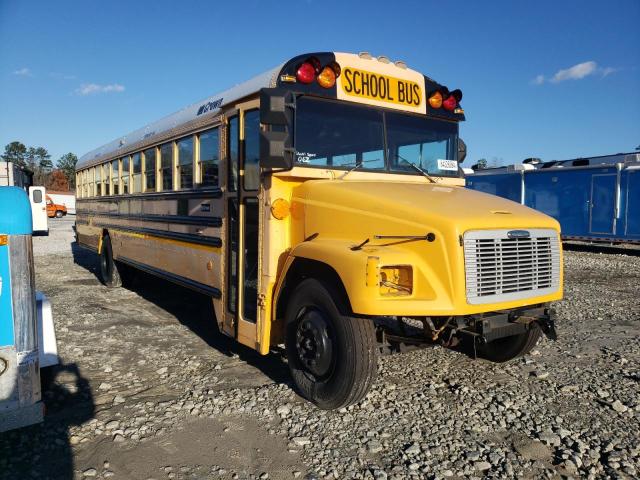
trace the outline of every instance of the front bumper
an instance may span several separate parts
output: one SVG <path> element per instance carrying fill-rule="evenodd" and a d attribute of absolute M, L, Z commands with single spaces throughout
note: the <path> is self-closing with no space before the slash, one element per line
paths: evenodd
<path fill-rule="evenodd" d="M 555 310 L 546 306 L 538 306 L 533 308 L 519 309 L 508 311 L 494 312 L 478 316 L 471 319 L 471 330 L 464 333 L 470 333 L 475 336 L 482 342 L 487 343 L 502 338 L 524 333 L 531 328 L 533 323 L 537 324 L 542 331 L 549 339 L 554 340 L 558 339 L 555 327 Z"/>

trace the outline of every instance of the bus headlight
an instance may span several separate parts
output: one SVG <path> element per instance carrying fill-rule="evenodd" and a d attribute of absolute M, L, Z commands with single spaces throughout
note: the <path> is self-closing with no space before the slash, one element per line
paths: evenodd
<path fill-rule="evenodd" d="M 412 294 L 413 288 L 413 273 L 412 266 L 408 265 L 393 265 L 391 266 L 384 266 L 380 268 L 380 276 L 379 291 L 382 296 L 407 296 Z"/>

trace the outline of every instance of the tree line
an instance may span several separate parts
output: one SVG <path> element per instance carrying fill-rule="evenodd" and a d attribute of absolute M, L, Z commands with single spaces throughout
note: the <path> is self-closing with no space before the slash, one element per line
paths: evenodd
<path fill-rule="evenodd" d="M 48 151 L 43 147 L 28 147 L 19 141 L 15 141 L 5 145 L 5 150 L 1 157 L 3 161 L 11 162 L 16 164 L 33 174 L 33 184 L 37 186 L 45 186 L 48 190 L 67 191 L 75 189 L 75 169 L 78 159 L 76 155 L 70 152 L 63 155 L 54 164 Z"/>

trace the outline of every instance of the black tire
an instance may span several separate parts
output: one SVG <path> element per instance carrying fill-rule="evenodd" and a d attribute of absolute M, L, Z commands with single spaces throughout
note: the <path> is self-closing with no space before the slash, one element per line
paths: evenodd
<path fill-rule="evenodd" d="M 56 218 L 61 218 L 65 215 L 64 214 L 62 211 L 58 210 L 56 210 L 55 215 Z"/>
<path fill-rule="evenodd" d="M 316 279 L 305 279 L 294 291 L 288 303 L 285 316 L 287 358 L 291 374 L 300 394 L 322 409 L 328 410 L 340 408 L 357 403 L 364 398 L 375 379 L 377 371 L 377 350 L 375 328 L 372 321 L 340 314 L 340 306 L 345 313 L 344 306 L 334 303 L 340 297 Z"/>
<path fill-rule="evenodd" d="M 99 262 L 101 279 L 105 286 L 112 288 L 117 288 L 122 286 L 122 279 L 121 272 L 122 266 L 113 260 L 113 251 L 109 235 L 104 235 L 102 242 L 102 247 Z"/>
<path fill-rule="evenodd" d="M 531 351 L 537 343 L 541 335 L 541 328 L 535 323 L 531 323 L 527 332 L 520 334 L 502 338 L 477 346 L 477 352 L 481 357 L 494 362 L 505 362 L 524 355 Z"/>

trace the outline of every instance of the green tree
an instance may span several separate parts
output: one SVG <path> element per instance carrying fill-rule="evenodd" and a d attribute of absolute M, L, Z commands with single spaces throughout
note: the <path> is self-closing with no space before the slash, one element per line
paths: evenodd
<path fill-rule="evenodd" d="M 48 176 L 52 169 L 53 165 L 50 159 L 51 156 L 44 147 L 28 147 L 25 158 L 27 165 L 34 173 L 34 185 L 46 185 Z"/>
<path fill-rule="evenodd" d="M 60 157 L 57 161 L 57 168 L 61 170 L 64 174 L 68 181 L 71 188 L 75 188 L 75 171 L 76 165 L 78 161 L 78 157 L 73 153 L 69 152 Z"/>
<path fill-rule="evenodd" d="M 4 161 L 12 162 L 20 166 L 24 167 L 27 165 L 26 162 L 27 149 L 25 145 L 18 141 L 14 141 L 6 145 L 4 154 L 1 156 Z"/>
<path fill-rule="evenodd" d="M 484 158 L 482 158 L 478 160 L 476 165 L 478 170 L 482 169 L 486 169 L 488 167 L 488 163 L 486 159 Z"/>
<path fill-rule="evenodd" d="M 38 167 L 46 173 L 49 173 L 53 168 L 53 164 L 51 160 L 51 156 L 45 148 L 41 147 L 37 147 L 35 150 L 35 159 L 37 163 Z"/>

